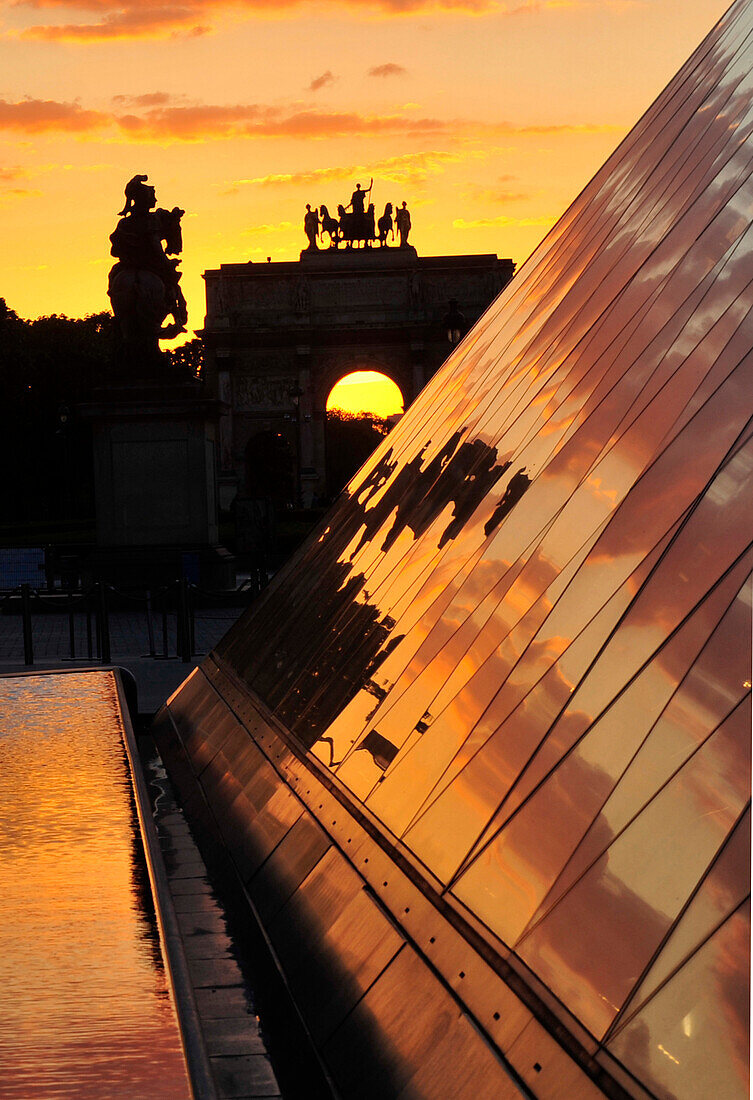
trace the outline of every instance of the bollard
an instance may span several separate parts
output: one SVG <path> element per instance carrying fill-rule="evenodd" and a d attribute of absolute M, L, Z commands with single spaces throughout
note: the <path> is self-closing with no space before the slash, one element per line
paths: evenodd
<path fill-rule="evenodd" d="M 86 592 L 86 622 L 87 644 L 87 655 L 90 662 L 93 660 L 93 648 L 92 625 L 91 604 L 90 593 Z"/>
<path fill-rule="evenodd" d="M 100 644 L 100 661 L 104 664 L 111 664 L 111 659 L 109 625 L 106 595 L 106 586 L 99 581 L 96 586 L 97 590 L 97 616 L 98 632 Z"/>
<path fill-rule="evenodd" d="M 34 661 L 31 610 L 31 593 L 29 584 L 21 584 L 21 591 L 24 653 L 24 661 L 25 665 L 33 665 Z"/>
<path fill-rule="evenodd" d="M 195 587 L 189 584 L 187 592 L 188 613 L 189 635 L 189 653 L 192 657 L 196 652 L 195 629 L 195 599 L 194 595 Z"/>
<path fill-rule="evenodd" d="M 178 611 L 177 626 L 179 654 L 181 661 L 185 663 L 190 662 L 191 656 L 188 603 L 188 585 L 185 577 L 180 577 L 178 593 Z"/>

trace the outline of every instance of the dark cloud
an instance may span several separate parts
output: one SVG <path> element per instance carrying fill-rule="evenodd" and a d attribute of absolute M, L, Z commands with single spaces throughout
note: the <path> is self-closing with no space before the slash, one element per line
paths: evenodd
<path fill-rule="evenodd" d="M 109 116 L 100 112 L 82 108 L 79 104 L 29 98 L 14 102 L 0 100 L 0 129 L 31 133 L 51 132 L 82 133 L 102 128 L 110 122 Z"/>
<path fill-rule="evenodd" d="M 407 75 L 407 70 L 402 66 L 398 64 L 390 62 L 370 68 L 367 74 L 372 77 L 386 77 Z"/>
<path fill-rule="evenodd" d="M 153 92 L 139 95 L 116 95 L 112 97 L 112 102 L 120 105 L 132 107 L 146 107 L 163 106 L 169 103 L 174 102 L 175 98 L 168 93 L 162 92 Z"/>
<path fill-rule="evenodd" d="M 72 9 L 78 13 L 82 8 L 102 15 L 98 22 L 35 25 L 22 32 L 23 37 L 50 41 L 93 42 L 129 38 L 173 36 L 177 34 L 194 36 L 208 33 L 211 29 L 207 24 L 195 22 L 204 14 L 205 4 L 192 0 L 183 5 L 159 5 L 131 0 L 122 5 L 96 0 L 70 3 L 66 0 L 26 0 L 26 5 L 36 8 L 51 7 L 61 10 Z M 216 6 L 209 0 L 205 7 Z"/>
<path fill-rule="evenodd" d="M 89 44 L 103 41 L 149 37 L 195 36 L 210 33 L 213 23 L 228 14 L 252 17 L 257 12 L 271 13 L 309 5 L 311 0 L 179 0 L 175 3 L 155 3 L 151 0 L 15 0 L 18 7 L 71 15 L 77 21 L 83 11 L 93 16 L 90 22 L 42 23 L 27 28 L 20 33 L 27 38 Z M 548 7 L 559 8 L 566 7 L 562 0 L 330 0 L 331 4 L 355 11 L 376 11 L 397 15 L 410 12 L 453 11 L 480 13 L 489 12 L 512 15 Z M 403 75 L 402 66 L 377 66 L 372 76 Z"/>
<path fill-rule="evenodd" d="M 443 130 L 446 124 L 437 119 L 411 119 L 401 115 L 362 115 L 356 112 L 332 112 L 309 110 L 286 113 L 282 109 L 252 104 L 223 106 L 175 106 L 151 109 L 141 114 L 130 114 L 117 117 L 115 123 L 130 136 L 154 140 L 201 140 L 212 138 L 244 136 L 249 137 L 333 137 L 385 133 L 427 133 Z"/>
<path fill-rule="evenodd" d="M 335 82 L 335 77 L 331 71 L 328 70 L 312 80 L 308 87 L 309 91 L 313 92 L 317 91 L 326 86 L 330 85 Z"/>
<path fill-rule="evenodd" d="M 141 107 L 124 113 L 89 110 L 76 103 L 27 98 L 16 102 L 0 100 L 0 129 L 28 133 L 54 133 L 83 134 L 101 131 L 129 140 L 164 143 L 176 141 L 204 141 L 245 137 L 329 138 L 389 134 L 418 138 L 439 135 L 451 139 L 460 134 L 481 139 L 501 135 L 531 136 L 614 131 L 617 127 L 607 125 L 560 125 L 514 126 L 504 121 L 492 124 L 465 119 L 417 118 L 404 112 L 397 114 L 367 114 L 318 110 L 295 110 L 261 104 L 194 104 L 171 101 L 165 104 Z M 145 93 L 142 103 L 154 102 L 155 95 L 161 99 L 163 93 Z M 436 154 L 435 165 L 446 159 L 447 154 Z"/>

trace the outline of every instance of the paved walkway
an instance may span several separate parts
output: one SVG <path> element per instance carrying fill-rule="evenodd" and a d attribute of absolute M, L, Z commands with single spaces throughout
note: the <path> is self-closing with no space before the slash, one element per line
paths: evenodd
<path fill-rule="evenodd" d="M 147 620 L 143 610 L 109 612 L 111 663 L 129 668 L 138 682 L 138 712 L 146 715 L 154 712 L 223 636 L 245 609 L 241 607 L 198 608 L 195 613 L 195 652 L 190 662 L 182 662 L 177 655 L 176 616 L 168 614 L 166 635 L 168 658 L 151 657 Z M 32 614 L 33 666 L 25 665 L 21 614 L 0 614 L 0 672 L 47 670 L 96 664 L 96 629 L 93 615 L 91 621 L 92 660 L 90 660 L 86 615 L 78 611 L 74 617 L 74 659 L 71 659 L 69 617 L 64 613 Z M 163 617 L 158 613 L 153 619 L 153 641 L 156 654 L 164 654 Z"/>

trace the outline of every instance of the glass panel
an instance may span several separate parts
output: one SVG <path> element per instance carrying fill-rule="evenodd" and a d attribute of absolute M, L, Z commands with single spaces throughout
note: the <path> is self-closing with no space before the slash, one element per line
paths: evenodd
<path fill-rule="evenodd" d="M 740 713 L 736 720 L 746 722 L 749 708 L 748 680 L 750 667 L 748 637 L 750 621 L 749 614 L 740 633 L 729 630 L 737 616 L 730 614 L 665 711 L 627 770 L 625 775 L 604 806 L 598 820 L 581 845 L 558 882 L 548 904 L 565 891 L 604 846 L 608 838 L 616 835 L 646 801 L 646 792 L 658 789 L 708 734 L 731 711 L 738 707 Z M 740 660 L 731 659 L 729 667 L 714 668 L 714 658 L 724 659 L 725 651 L 733 654 L 737 643 Z M 748 599 L 736 601 L 737 605 L 746 608 Z"/>
<path fill-rule="evenodd" d="M 627 1014 L 630 1019 L 657 990 L 749 895 L 751 856 L 750 809 L 748 809 L 736 828 L 665 944 L 627 1006 Z M 618 1030 L 625 1026 L 618 1018 Z"/>
<path fill-rule="evenodd" d="M 608 1050 L 657 1095 L 685 1100 L 706 1100 L 710 1097 L 722 1097 L 726 1100 L 749 1100 L 748 1023 L 750 996 L 748 969 L 744 962 L 749 956 L 750 932 L 750 907 L 749 902 L 725 923 L 716 933 L 628 1024 L 608 1043 Z"/>
<path fill-rule="evenodd" d="M 591 662 L 593 654 L 608 636 L 658 555 L 657 551 L 642 565 L 640 575 L 624 585 L 568 648 L 560 663 L 568 663 L 569 667 L 551 676 L 544 676 L 534 692 L 530 693 L 511 718 L 509 729 L 499 736 L 505 743 L 506 755 L 501 769 L 492 764 L 487 777 L 493 781 L 496 798 L 492 813 L 526 761 L 542 727 L 548 727 L 570 694 L 572 681 L 568 677 L 579 660 L 584 671 Z M 428 863 L 430 849 L 432 853 L 431 867 L 443 878 L 454 870 L 488 821 L 489 814 L 481 820 L 477 814 L 485 809 L 479 799 L 475 804 L 477 813 L 465 812 L 463 826 L 455 819 L 451 841 L 442 832 L 432 833 L 433 826 L 415 828 L 408 833 L 409 841 Z M 484 667 L 485 680 L 477 676 L 473 686 L 476 693 L 484 692 L 480 700 L 483 704 L 494 694 L 500 679 L 513 665 L 518 654 L 515 650 L 515 638 L 510 638 Z M 374 798 L 386 822 L 396 828 L 387 800 L 390 792 L 385 790 L 384 798 Z M 460 707 L 473 716 L 474 697 L 469 690 L 460 701 Z M 476 721 L 473 737 L 478 739 L 488 727 L 488 713 Z M 443 726 L 429 728 L 425 738 L 430 744 L 441 735 Z M 428 832 L 432 834 L 432 849 L 418 848 L 419 837 L 425 838 Z M 546 649 L 540 651 L 541 661 L 550 661 L 556 652 L 556 641 L 553 653 Z M 434 864 L 438 848 L 442 853 L 442 864 Z M 414 799 L 413 815 L 420 807 Z M 486 757 L 485 766 L 489 768 L 491 757 Z M 446 763 L 448 758 L 443 754 L 439 759 Z M 468 743 L 463 755 L 471 749 Z M 567 638 L 558 639 L 563 645 Z"/>
<path fill-rule="evenodd" d="M 583 673 L 606 635 L 596 633 L 596 647 L 570 647 L 562 673 L 558 664 L 524 697 L 519 705 L 405 835 L 407 844 L 441 877 L 452 874 L 483 830 L 537 747 L 547 737 L 548 763 L 542 756 L 542 764 L 550 766 L 578 739 L 664 640 L 716 578 L 704 576 L 704 570 L 723 570 L 728 560 L 736 555 L 739 541 L 749 541 L 745 513 L 721 506 L 741 491 L 753 472 L 753 464 L 750 447 L 730 461 L 676 539 L 577 691 L 578 675 L 571 674 L 579 657 Z M 482 723 L 478 723 L 473 737 L 483 736 L 483 726 L 492 721 L 505 697 L 524 694 L 519 685 L 526 668 L 523 663 L 512 673 Z M 470 739 L 464 752 L 473 747 Z"/>
<path fill-rule="evenodd" d="M 693 748 L 716 727 L 731 708 L 725 696 L 714 709 L 705 710 L 705 698 L 693 699 L 693 688 L 710 671 L 709 648 L 723 659 L 727 644 L 739 644 L 741 635 L 730 629 L 740 625 L 728 613 L 725 628 L 718 628 L 702 660 L 676 693 L 678 683 L 712 628 L 711 617 L 718 618 L 720 603 L 729 599 L 729 589 L 721 589 L 691 618 L 664 649 L 525 802 L 517 786 L 502 807 L 498 820 L 514 815 L 452 887 L 453 893 L 491 925 L 505 942 L 513 945 L 547 896 L 547 907 L 565 890 L 668 777 L 668 773 L 657 776 L 641 767 L 644 750 L 662 738 L 662 724 L 653 725 L 671 697 L 668 711 L 695 717 Z M 619 792 L 633 774 L 640 777 L 628 816 L 616 827 L 608 811 L 615 789 Z M 664 748 L 670 773 L 680 764 L 675 737 Z M 569 861 L 566 874 L 558 878 L 577 846 L 577 857 Z M 721 694 L 726 684 L 722 678 L 716 690 Z M 743 694 L 742 679 L 737 681 L 738 696 Z M 586 833 L 592 844 L 580 844 Z M 556 890 L 548 894 L 556 879 Z"/>
<path fill-rule="evenodd" d="M 736 822 L 749 797 L 748 779 L 750 764 L 749 731 L 743 722 L 730 720 L 712 735 L 575 885 L 516 947 L 522 958 L 597 1038 L 603 1034 L 632 992 L 633 986 Z"/>

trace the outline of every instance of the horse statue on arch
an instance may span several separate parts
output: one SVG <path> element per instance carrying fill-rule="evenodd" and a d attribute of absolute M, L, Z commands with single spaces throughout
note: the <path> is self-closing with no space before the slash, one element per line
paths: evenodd
<path fill-rule="evenodd" d="M 319 209 L 322 232 L 328 233 L 330 240 L 330 247 L 337 249 L 342 238 L 339 221 L 330 215 L 327 206 L 321 205 Z"/>
<path fill-rule="evenodd" d="M 395 237 L 392 215 L 393 209 L 392 203 L 387 202 L 385 206 L 384 214 L 377 221 L 378 237 L 380 247 L 387 247 L 387 235 L 391 232 L 393 242 Z"/>

